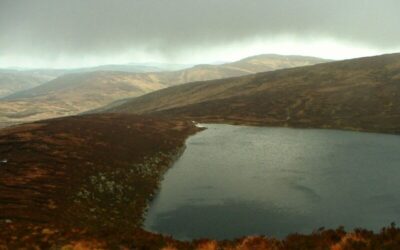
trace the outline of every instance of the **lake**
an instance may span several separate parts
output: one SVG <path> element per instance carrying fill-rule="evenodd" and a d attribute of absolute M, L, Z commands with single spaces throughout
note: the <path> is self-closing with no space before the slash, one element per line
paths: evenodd
<path fill-rule="evenodd" d="M 181 157 L 165 175 L 159 192 L 153 201 L 145 217 L 144 228 L 150 231 L 171 235 L 178 239 L 185 240 L 200 238 L 231 239 L 246 235 L 265 235 L 281 238 L 291 233 L 309 233 L 321 227 L 336 228 L 342 224 L 347 230 L 360 227 L 376 230 L 400 220 L 400 136 L 382 134 L 316 129 L 299 129 L 205 124 L 207 129 L 189 138 L 186 143 L 187 148 Z"/>

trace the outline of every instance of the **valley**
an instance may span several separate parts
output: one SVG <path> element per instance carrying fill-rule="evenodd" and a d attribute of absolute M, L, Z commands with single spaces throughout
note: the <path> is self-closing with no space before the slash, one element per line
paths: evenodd
<path fill-rule="evenodd" d="M 90 72 L 64 75 L 30 90 L 19 92 L 2 99 L 0 107 L 7 102 L 2 122 L 13 126 L 0 129 L 0 201 L 0 225 L 2 229 L 0 245 L 18 248 L 26 246 L 66 248 L 113 248 L 117 247 L 155 249 L 170 247 L 174 249 L 291 249 L 295 246 L 315 249 L 328 247 L 342 249 L 356 244 L 366 246 L 386 244 L 395 247 L 400 246 L 397 240 L 400 230 L 394 224 L 382 229 L 396 219 L 392 209 L 398 206 L 393 192 L 398 187 L 386 185 L 391 176 L 396 176 L 397 154 L 385 154 L 397 150 L 397 136 L 375 134 L 357 135 L 352 132 L 302 130 L 298 128 L 318 128 L 399 134 L 399 106 L 400 54 L 391 54 L 257 73 L 220 79 L 183 83 L 189 79 L 188 71 L 138 74 L 123 72 Z M 217 140 L 204 147 L 203 159 L 213 160 L 196 165 L 196 159 L 185 160 L 192 150 L 192 136 L 204 129 L 198 122 L 217 123 L 198 135 L 206 135 L 222 124 L 251 125 L 241 138 L 238 132 L 227 136 L 227 151 L 224 157 L 223 144 L 223 130 L 211 136 Z M 224 173 L 223 169 L 218 170 L 222 162 L 226 163 L 228 179 L 223 181 L 223 199 L 210 201 L 200 197 L 200 208 L 196 207 L 195 195 L 177 190 L 191 190 L 196 182 L 206 185 L 206 197 L 213 197 L 212 186 L 225 178 L 215 174 L 204 180 L 191 180 L 202 167 L 207 166 L 206 176 L 214 171 Z M 264 182 L 273 186 L 255 186 L 256 190 L 267 189 L 259 193 L 254 190 L 244 191 L 258 182 L 241 178 L 252 174 L 250 159 L 258 159 L 257 168 L 267 163 L 267 171 L 277 177 Z M 168 187 L 169 176 L 178 170 L 180 161 L 185 166 L 193 166 L 190 177 L 177 177 L 188 182 L 189 186 L 179 187 L 179 181 Z M 379 182 L 375 173 L 379 156 L 388 159 L 385 182 Z M 322 187 L 310 187 L 316 184 L 309 178 L 319 173 L 319 180 L 326 175 L 317 168 L 321 165 L 331 173 Z M 365 175 L 363 181 L 371 177 L 380 191 L 371 190 L 366 196 L 361 194 L 371 186 L 352 178 Z M 329 155 L 343 147 L 352 153 L 330 164 Z M 338 194 L 335 183 L 345 180 L 359 184 L 345 186 L 336 201 L 326 198 Z M 324 217 L 338 209 L 334 204 L 349 205 L 347 212 L 329 220 Z M 238 223 L 229 228 L 242 227 L 242 230 L 223 230 L 227 224 L 217 220 L 227 216 Z M 172 205 L 176 195 L 190 198 L 190 206 Z M 287 172 L 273 172 L 274 168 L 286 168 L 295 166 L 295 178 Z M 278 208 L 260 205 L 268 194 Z M 194 77 L 213 77 L 211 74 L 196 70 Z M 193 217 L 189 219 L 184 215 L 203 214 L 206 210 L 209 218 Z M 231 171 L 238 173 L 245 164 L 249 168 L 235 179 Z M 265 149 L 266 158 L 249 154 Z M 345 202 L 348 192 L 360 197 L 357 202 L 352 198 Z M 242 182 L 243 190 L 236 190 L 237 184 L 228 186 L 232 182 Z M 367 201 L 380 199 L 380 209 Z M 30 119 L 41 121 L 19 125 L 14 124 Z M 235 151 L 240 158 L 229 160 L 229 155 Z M 278 197 L 274 191 L 277 187 L 286 194 Z M 259 130 L 270 131 L 268 136 L 254 133 Z M 215 225 L 202 223 L 211 218 L 215 219 Z M 285 138 L 288 134 L 313 136 Z M 289 156 L 303 147 L 302 155 Z M 370 159 L 354 161 L 368 153 Z M 297 195 L 289 199 L 293 193 L 304 194 L 303 200 Z M 174 210 L 163 210 L 163 206 L 174 206 Z M 172 84 L 170 79 L 180 79 L 179 84 Z M 316 158 L 312 156 L 316 150 L 322 154 Z M 289 130 L 274 127 L 291 127 L 299 129 Z M 352 222 L 346 217 L 353 210 Z M 230 126 L 233 131 L 239 131 L 241 127 Z M 351 133 L 339 140 L 341 133 Z M 303 179 L 302 184 L 289 181 Z M 352 171 L 346 170 L 352 161 Z M 182 224 L 189 222 L 191 230 Z M 301 175 L 301 171 L 308 171 L 308 175 Z M 362 206 L 366 213 L 357 211 Z M 281 145 L 279 152 L 271 153 Z M 226 197 L 237 198 L 227 202 Z M 271 132 L 285 130 L 275 135 Z M 216 177 L 216 182 L 206 183 Z M 352 151 L 354 144 L 359 151 Z M 172 196 L 168 196 L 168 190 L 172 190 Z M 193 157 L 203 154 L 194 152 Z M 286 145 L 281 140 L 292 142 Z M 173 74 L 179 75 L 167 80 Z M 324 226 L 331 229 L 317 229 Z M 356 229 L 361 226 L 369 229 Z"/>
<path fill-rule="evenodd" d="M 201 82 L 196 82 L 168 88 L 135 98 L 130 99 L 123 103 L 101 111 L 104 112 L 144 114 L 151 114 L 164 117 L 179 117 L 200 122 L 223 123 L 310 128 L 325 128 L 392 133 L 400 133 L 400 98 L 400 54 L 390 54 L 321 64 L 317 65 L 280 70 L 233 78 Z"/>
<path fill-rule="evenodd" d="M 98 0 L 0 0 L 0 250 L 292 250 L 400 250 L 400 67 L 400 1 L 335 0 L 331 1 L 214 0 L 122 1 Z"/>
<path fill-rule="evenodd" d="M 0 209 L 1 245 L 16 248 L 27 246 L 66 248 L 113 248 L 117 247 L 155 249 L 170 247 L 174 249 L 291 249 L 295 246 L 315 249 L 331 247 L 341 249 L 355 245 L 370 246 L 376 244 L 397 247 L 400 230 L 393 224 L 379 231 L 380 227 L 389 225 L 395 200 L 383 199 L 397 187 L 382 187 L 379 192 L 368 192 L 372 196 L 363 196 L 357 188 L 355 194 L 366 200 L 380 197 L 384 219 L 371 207 L 365 215 L 347 226 L 348 231 L 360 226 L 375 230 L 357 229 L 347 232 L 340 226 L 345 217 L 336 217 L 330 221 L 322 219 L 336 207 L 323 195 L 311 191 L 310 173 L 324 175 L 317 167 L 319 159 L 306 157 L 304 152 L 291 160 L 286 151 L 293 153 L 298 149 L 318 144 L 308 154 L 328 148 L 321 158 L 325 169 L 329 164 L 329 145 L 338 149 L 344 147 L 351 151 L 356 142 L 360 157 L 367 153 L 372 157 L 372 152 L 390 148 L 395 153 L 397 136 L 373 134 L 349 134 L 339 141 L 339 134 L 352 132 L 286 130 L 272 127 L 329 128 L 399 134 L 398 76 L 400 71 L 400 59 L 398 54 L 327 63 L 222 79 L 189 83 L 170 87 L 159 84 L 160 90 L 151 89 L 154 83 L 130 89 L 143 96 L 119 100 L 108 106 L 92 111 L 88 114 L 50 119 L 33 112 L 25 114 L 41 121 L 0 129 Z M 236 231 L 232 234 L 220 223 L 203 225 L 200 217 L 190 221 L 194 229 L 193 236 L 177 235 L 173 238 L 165 235 L 172 232 L 161 230 L 166 225 L 179 225 L 179 221 L 157 224 L 157 208 L 149 207 L 151 223 L 145 217 L 149 204 L 159 204 L 165 197 L 162 180 L 178 169 L 181 160 L 186 167 L 185 143 L 190 156 L 193 138 L 213 132 L 213 127 L 204 130 L 196 122 L 204 122 L 271 127 L 267 128 L 248 127 L 245 134 L 255 136 L 251 141 L 248 136 L 228 135 L 226 140 L 245 140 L 228 142 L 226 155 L 213 147 L 223 147 L 222 141 L 215 141 L 203 149 L 209 151 L 201 159 L 213 159 L 213 162 L 195 164 L 195 160 L 189 160 L 191 167 L 209 166 L 207 172 L 219 171 L 217 157 L 222 157 L 228 168 L 243 167 L 245 158 L 227 160 L 231 152 L 236 150 L 235 155 L 242 155 L 244 150 L 255 152 L 260 149 L 273 154 L 264 159 L 245 153 L 253 159 L 259 159 L 259 165 L 269 161 L 270 167 L 290 167 L 288 161 L 299 167 L 300 162 L 304 162 L 302 169 L 293 172 L 301 175 L 301 171 L 310 170 L 306 176 L 293 178 L 309 181 L 305 184 L 285 184 L 274 179 L 266 182 L 277 184 L 270 187 L 260 186 L 256 190 L 268 189 L 262 192 L 248 191 L 245 200 L 258 195 L 266 196 L 269 189 L 292 190 L 283 196 L 289 197 L 294 192 L 299 192 L 312 201 L 305 202 L 298 195 L 289 200 L 315 206 L 310 209 L 296 205 L 290 209 L 300 209 L 302 215 L 315 211 L 321 220 L 315 224 L 316 218 L 292 215 L 308 228 L 297 228 L 294 218 L 290 224 L 284 223 L 287 214 L 273 224 L 253 222 L 265 220 L 253 216 L 259 214 L 266 218 L 278 218 L 285 210 L 272 210 L 266 216 L 264 208 L 250 206 L 254 200 L 242 205 L 238 200 L 219 206 L 213 203 L 206 209 L 212 218 L 214 209 L 226 215 L 241 225 L 249 225 L 248 231 Z M 106 79 L 115 83 L 100 91 L 115 94 L 115 98 L 126 92 L 132 75 L 128 73 L 96 72 L 62 76 L 64 85 L 43 84 L 34 91 L 22 92 L 10 98 L 36 98 L 39 104 L 46 103 L 47 93 L 53 93 L 54 106 L 66 95 L 80 92 L 74 98 L 77 106 L 80 101 L 95 102 L 97 97 L 88 98 L 87 93 L 98 85 L 90 85 Z M 372 172 L 362 180 L 374 175 L 376 158 L 351 164 L 359 177 L 367 170 Z M 328 171 L 336 171 L 337 181 L 342 179 L 348 165 L 358 153 L 344 157 L 341 166 L 336 160 Z M 68 113 L 61 104 L 58 109 L 48 109 L 55 117 L 81 112 L 71 100 Z M 179 206 L 165 218 L 171 219 L 196 211 L 195 206 L 183 211 Z M 314 133 L 325 138 L 287 138 L 288 146 L 280 141 L 284 136 Z M 243 183 L 243 189 L 224 192 L 224 196 L 237 197 L 252 185 Z M 93 78 L 87 81 L 87 89 L 73 83 L 81 76 L 84 83 L 88 74 Z M 286 132 L 265 136 L 254 133 L 258 130 Z M 174 197 L 181 190 L 190 190 L 193 185 L 179 188 L 172 184 Z M 282 143 L 283 158 L 274 160 L 281 152 L 271 153 Z M 275 196 L 274 204 L 287 204 L 287 200 Z M 393 158 L 387 168 L 397 161 L 396 154 L 386 155 L 385 159 Z M 351 208 L 357 209 L 360 204 L 350 198 Z M 219 140 L 225 132 L 219 132 L 211 137 Z M 395 169 L 384 171 L 390 176 L 396 176 Z M 249 169 L 238 176 L 242 177 L 253 172 Z M 389 136 L 394 144 L 386 147 Z M 222 182 L 228 186 L 233 177 Z M 217 182 L 224 178 L 213 174 Z M 319 190 L 329 191 L 329 184 Z M 368 183 L 355 186 L 368 188 Z M 269 169 L 279 177 L 282 173 Z M 195 234 L 202 228 L 205 234 Z M 197 177 L 193 168 L 191 178 Z M 189 194 L 181 194 L 185 197 L 196 197 Z M 376 153 L 377 157 L 383 157 L 384 153 Z M 166 198 L 166 202 L 173 202 L 173 198 Z M 229 126 L 234 131 L 241 127 Z M 251 225 L 260 225 L 256 231 Z M 321 226 L 332 228 L 317 230 Z M 354 192 L 349 189 L 341 194 Z M 256 144 L 256 138 L 264 139 Z M 244 215 L 249 210 L 252 216 Z M 60 85 L 64 91 L 58 92 Z M 181 178 L 193 183 L 189 178 Z M 207 181 L 198 181 L 206 185 Z M 338 200 L 345 200 L 345 195 Z"/>
<path fill-rule="evenodd" d="M 67 71 L 52 80 L 34 88 L 19 91 L 0 99 L 0 128 L 13 124 L 77 114 L 91 110 L 101 108 L 106 105 L 114 105 L 114 101 L 121 102 L 121 99 L 140 96 L 160 89 L 193 81 L 202 81 L 244 75 L 264 71 L 322 63 L 330 60 L 309 57 L 272 55 L 259 55 L 241 60 L 236 62 L 219 65 L 199 65 L 188 69 L 169 71 L 140 73 L 117 71 L 125 68 L 109 67 L 99 67 L 97 71 L 84 71 L 72 72 Z"/>
<path fill-rule="evenodd" d="M 150 116 L 140 116 L 125 114 L 96 114 L 47 120 L 3 129 L 0 133 L 0 152 L 1 156 L 0 169 L 0 229 L 0 246 L 15 249 L 30 247 L 42 249 L 50 248 L 63 249 L 111 249 L 116 248 L 139 249 L 289 249 L 297 248 L 311 249 L 322 249 L 331 248 L 346 249 L 358 246 L 377 246 L 384 245 L 393 250 L 400 246 L 398 240 L 400 229 L 393 224 L 377 232 L 361 229 L 346 232 L 341 226 L 335 229 L 316 229 L 310 234 L 291 234 L 281 240 L 267 236 L 247 236 L 235 239 L 219 241 L 212 239 L 198 239 L 191 241 L 181 241 L 166 235 L 150 232 L 143 229 L 144 213 L 152 200 L 156 199 L 164 173 L 168 170 L 183 152 L 186 138 L 202 130 L 196 127 L 192 122 L 179 119 L 163 119 Z M 211 233 L 218 226 L 209 224 Z M 192 226 L 201 226 L 200 222 L 193 221 Z M 235 208 L 228 205 L 223 213 Z"/>

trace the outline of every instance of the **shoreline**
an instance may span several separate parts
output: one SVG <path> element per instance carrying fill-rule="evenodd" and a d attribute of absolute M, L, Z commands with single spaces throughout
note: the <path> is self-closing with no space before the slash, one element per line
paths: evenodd
<path fill-rule="evenodd" d="M 296 247 L 316 248 L 320 247 L 346 246 L 350 244 L 383 245 L 400 246 L 400 229 L 393 225 L 377 233 L 367 230 L 358 229 L 348 234 L 343 228 L 320 230 L 308 235 L 292 234 L 281 240 L 262 236 L 249 236 L 234 240 L 217 241 L 210 239 L 187 241 L 179 241 L 167 236 L 146 231 L 142 227 L 144 212 L 159 189 L 163 177 L 184 152 L 187 138 L 205 128 L 196 128 L 189 120 L 171 119 L 160 119 L 148 116 L 104 114 L 61 118 L 21 125 L 0 131 L 0 154 L 9 161 L 0 167 L 0 199 L 6 202 L 0 203 L 0 247 L 10 248 L 37 247 L 41 249 L 83 246 L 88 249 L 131 248 L 161 249 L 166 246 L 172 249 L 231 249 L 235 248 L 262 249 L 292 249 Z"/>

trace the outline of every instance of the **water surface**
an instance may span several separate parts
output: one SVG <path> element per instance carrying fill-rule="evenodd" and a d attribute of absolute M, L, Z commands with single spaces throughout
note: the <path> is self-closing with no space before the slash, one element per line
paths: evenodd
<path fill-rule="evenodd" d="M 165 175 L 161 185 L 161 190 L 151 205 L 145 220 L 145 229 L 171 235 L 179 239 L 207 238 L 230 239 L 246 235 L 262 234 L 281 238 L 291 233 L 310 233 L 319 227 L 336 228 L 342 224 L 347 229 L 361 227 L 376 230 L 393 222 L 400 221 L 400 136 L 330 130 L 307 129 L 271 128 L 207 124 L 208 129 L 189 138 L 186 143 L 187 147 L 183 155 Z"/>

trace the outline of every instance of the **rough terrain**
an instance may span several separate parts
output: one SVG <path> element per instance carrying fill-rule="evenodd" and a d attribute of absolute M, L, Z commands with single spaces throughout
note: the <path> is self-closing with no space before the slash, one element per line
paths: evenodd
<path fill-rule="evenodd" d="M 107 67 L 99 67 L 97 71 L 78 71 L 73 74 L 69 71 L 53 80 L 31 89 L 17 92 L 0 100 L 0 128 L 8 125 L 76 114 L 108 105 L 115 105 L 122 101 L 120 99 L 140 96 L 144 94 L 171 86 L 194 81 L 218 79 L 284 68 L 315 64 L 329 61 L 322 59 L 309 57 L 269 55 L 260 55 L 241 60 L 236 62 L 219 65 L 199 65 L 189 69 L 173 71 L 138 73 L 117 71 L 103 70 Z M 0 92 L 3 87 L 0 83 Z"/>
<path fill-rule="evenodd" d="M 106 112 L 145 114 L 153 114 L 157 116 L 178 117 L 207 122 L 218 122 L 256 125 L 343 129 L 392 133 L 400 133 L 400 53 L 348 60 L 274 71 L 233 78 L 185 84 L 157 91 L 128 101 L 117 106 L 109 108 Z"/>
<path fill-rule="evenodd" d="M 170 237 L 145 231 L 141 227 L 145 209 L 157 191 L 164 172 L 168 169 L 184 148 L 184 142 L 187 137 L 200 130 L 189 121 L 122 114 L 103 114 L 61 118 L 7 128 L 0 131 L 0 249 L 202 249 L 206 250 L 231 249 L 400 249 L 400 230 L 394 224 L 377 233 L 361 229 L 348 233 L 342 228 L 331 230 L 320 229 L 309 235 L 290 235 L 282 240 L 273 239 L 266 236 L 250 236 L 239 239 L 226 241 L 217 241 L 210 239 L 201 239 L 190 242 L 178 241 Z"/>

